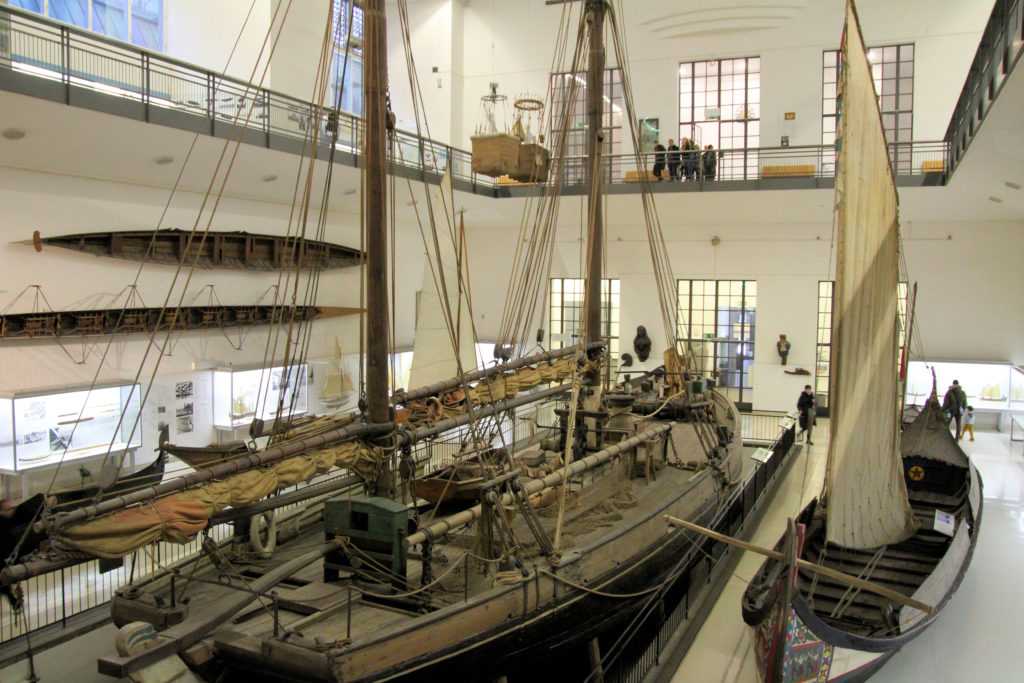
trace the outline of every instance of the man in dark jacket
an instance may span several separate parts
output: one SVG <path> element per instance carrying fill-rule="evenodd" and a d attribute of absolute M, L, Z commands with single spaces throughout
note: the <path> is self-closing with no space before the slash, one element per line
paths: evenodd
<path fill-rule="evenodd" d="M 665 168 L 666 156 L 666 148 L 659 141 L 655 141 L 654 149 L 655 153 L 653 171 L 656 180 L 661 181 L 662 179 L 662 172 Z"/>
<path fill-rule="evenodd" d="M 962 415 L 966 405 L 966 393 L 959 384 L 958 380 L 953 380 L 947 391 L 943 401 L 942 407 L 947 416 L 947 424 L 955 420 L 955 436 L 958 441 L 960 439 L 962 426 L 961 425 Z"/>
<path fill-rule="evenodd" d="M 680 159 L 679 148 L 674 142 L 674 140 L 670 139 L 667 151 L 667 158 L 670 180 L 675 181 L 680 180 Z"/>
<path fill-rule="evenodd" d="M 799 424 L 805 435 L 806 445 L 814 445 L 811 440 L 812 430 L 816 420 L 816 399 L 811 385 L 805 385 L 804 390 L 800 395 L 798 399 L 797 408 L 799 412 Z"/>

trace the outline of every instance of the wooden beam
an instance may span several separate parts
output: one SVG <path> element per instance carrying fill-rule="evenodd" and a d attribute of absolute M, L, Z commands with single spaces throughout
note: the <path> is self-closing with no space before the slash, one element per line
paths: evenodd
<path fill-rule="evenodd" d="M 885 587 L 836 570 L 829 567 L 797 558 L 796 562 L 799 567 L 804 569 L 822 574 L 845 584 L 880 595 L 900 604 L 914 608 L 929 614 L 933 612 L 933 607 L 903 594 Z M 683 528 L 703 535 L 717 541 L 725 543 L 778 560 L 784 559 L 782 553 L 746 542 L 671 516 L 666 515 L 665 519 L 671 525 Z"/>

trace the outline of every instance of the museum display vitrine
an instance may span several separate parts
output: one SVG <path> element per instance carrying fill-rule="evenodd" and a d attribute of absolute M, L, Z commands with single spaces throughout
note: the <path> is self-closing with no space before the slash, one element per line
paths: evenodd
<path fill-rule="evenodd" d="M 12 473 L 108 453 L 118 453 L 141 446 L 141 429 L 137 422 L 140 409 L 140 390 L 138 385 L 129 384 L 63 392 L 20 394 L 0 399 L 0 470 Z"/>
<path fill-rule="evenodd" d="M 269 420 L 305 413 L 307 409 L 307 364 L 243 370 L 231 368 L 218 368 L 213 373 L 213 422 L 215 427 L 222 429 L 232 429 L 250 424 L 254 419 Z"/>

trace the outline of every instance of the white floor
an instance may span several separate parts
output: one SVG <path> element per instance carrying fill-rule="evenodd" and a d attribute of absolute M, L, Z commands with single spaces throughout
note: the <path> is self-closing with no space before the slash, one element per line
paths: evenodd
<path fill-rule="evenodd" d="M 985 499 L 979 540 L 971 567 L 958 591 L 935 624 L 899 652 L 871 679 L 880 683 L 991 681 L 1024 680 L 1024 614 L 1024 442 L 1010 442 L 1008 433 L 978 432 L 975 442 L 963 441 L 964 450 L 972 457 L 983 478 Z M 747 630 L 740 616 L 739 600 L 747 582 L 762 562 L 759 556 L 746 552 L 690 650 L 673 677 L 673 682 L 751 683 L 758 680 Z M 753 543 L 771 547 L 783 532 L 787 517 L 795 515 L 820 489 L 828 438 L 828 423 L 823 419 L 814 430 L 815 445 L 796 454 L 771 506 L 754 533 Z"/>

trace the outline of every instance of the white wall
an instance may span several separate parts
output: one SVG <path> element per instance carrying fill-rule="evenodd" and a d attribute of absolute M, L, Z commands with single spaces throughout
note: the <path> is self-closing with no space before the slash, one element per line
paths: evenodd
<path fill-rule="evenodd" d="M 638 117 L 660 117 L 663 138 L 678 138 L 678 64 L 684 61 L 736 57 L 761 56 L 761 145 L 778 146 L 784 111 L 797 114 L 787 131 L 791 145 L 820 144 L 822 50 L 838 48 L 843 19 L 843 0 L 805 0 L 785 4 L 729 1 L 711 4 L 667 3 L 662 0 L 630 0 L 622 22 L 630 56 L 629 65 Z M 970 0 L 937 4 L 928 0 L 864 0 L 857 4 L 866 42 L 871 45 L 911 42 L 916 45 L 914 138 L 922 141 L 942 137 L 992 7 L 992 0 Z M 478 99 L 492 79 L 500 82 L 504 93 L 546 92 L 556 34 L 564 10 L 578 17 L 580 3 L 549 6 L 538 3 L 470 3 L 465 12 L 465 71 L 462 137 L 454 143 L 466 148 L 478 113 Z M 609 66 L 618 59 L 609 51 Z"/>
<path fill-rule="evenodd" d="M 831 279 L 831 190 L 797 190 L 774 192 L 718 192 L 695 195 L 659 195 L 659 213 L 675 278 L 756 280 L 757 300 L 753 404 L 756 409 L 790 410 L 800 389 L 814 378 L 784 373 L 774 346 L 779 334 L 785 334 L 792 345 L 787 368 L 801 367 L 815 373 L 817 282 Z M 1024 270 L 1016 264 L 1024 250 L 1024 222 L 986 222 L 958 224 L 932 220 L 906 222 L 902 229 L 910 280 L 920 283 L 917 323 L 923 348 L 914 347 L 915 357 L 1024 362 L 1024 320 L 1017 313 L 1016 293 L 1024 289 Z M 630 351 L 637 325 L 644 325 L 655 344 L 649 362 L 634 367 L 650 369 L 660 364 L 660 353 L 667 346 L 637 196 L 620 195 L 609 198 L 607 277 L 621 279 L 620 352 Z M 519 228 L 490 226 L 470 228 L 471 274 L 478 331 L 482 339 L 495 339 Z M 551 277 L 579 277 L 579 199 L 564 199 Z M 801 221 L 781 209 L 795 193 L 820 199 Z M 509 225 L 515 226 L 521 205 L 514 200 L 497 200 L 509 215 Z M 715 222 L 714 217 L 731 211 L 740 223 Z M 927 188 L 904 188 L 903 197 L 935 191 Z M 763 207 L 759 217 L 749 215 L 747 200 Z M 716 247 L 710 243 L 715 235 L 721 240 Z"/>
<path fill-rule="evenodd" d="M 168 56 L 243 80 L 258 82 L 260 77 L 253 78 L 254 69 L 270 25 L 271 11 L 270 0 L 223 0 L 219 2 L 209 2 L 205 0 L 170 0 L 165 3 L 166 46 L 164 51 Z M 301 6 L 308 3 L 294 3 Z"/>

